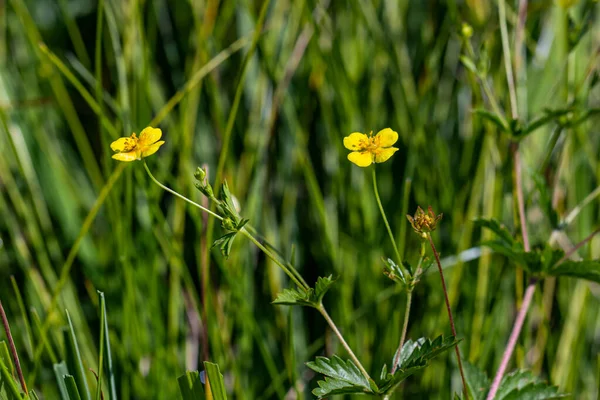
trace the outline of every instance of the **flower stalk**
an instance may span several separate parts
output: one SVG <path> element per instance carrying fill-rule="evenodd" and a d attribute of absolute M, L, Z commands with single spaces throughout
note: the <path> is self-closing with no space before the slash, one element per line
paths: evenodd
<path fill-rule="evenodd" d="M 440 260 L 439 255 L 437 251 L 433 241 L 430 233 L 427 233 L 427 238 L 434 254 L 441 280 L 446 306 L 449 319 L 452 333 L 454 337 L 457 337 L 457 334 L 452 313 L 447 291 L 446 285 Z M 455 346 L 455 351 L 457 358 L 458 364 L 463 386 L 463 390 L 465 398 L 467 400 L 469 399 L 468 390 L 463 368 L 462 363 L 458 342 Z"/>

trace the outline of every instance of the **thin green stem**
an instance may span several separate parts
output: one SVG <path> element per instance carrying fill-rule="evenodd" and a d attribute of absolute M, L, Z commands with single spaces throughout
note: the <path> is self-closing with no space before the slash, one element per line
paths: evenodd
<path fill-rule="evenodd" d="M 430 233 L 428 233 L 427 238 L 429 242 L 433 252 L 440 275 L 444 296 L 448 315 L 453 336 L 456 338 L 457 334 L 452 313 L 449 300 L 445 281 L 441 264 L 438 253 L 435 246 Z M 460 373 L 463 385 L 463 390 L 465 399 L 468 400 L 469 398 L 467 386 L 462 364 L 461 356 L 458 344 L 456 344 L 455 349 Z"/>
<path fill-rule="evenodd" d="M 239 232 L 243 234 L 259 248 L 266 255 L 287 274 L 294 283 L 305 290 L 309 289 L 309 286 L 294 268 L 287 266 L 281 262 L 275 254 L 274 254 L 261 243 L 244 227 Z"/>
<path fill-rule="evenodd" d="M 482 89 L 487 97 L 491 107 L 494 112 L 501 120 L 504 126 L 508 128 L 508 123 L 506 120 L 505 116 L 500 107 L 496 99 L 488 82 L 485 77 L 477 71 L 476 76 L 480 80 Z M 469 57 L 474 60 L 475 58 L 475 54 L 471 44 L 467 39 L 466 46 Z"/>
<path fill-rule="evenodd" d="M 223 217 L 206 208 L 171 189 L 161 183 L 153 176 L 144 159 L 143 163 L 146 171 L 150 178 L 160 187 L 164 190 L 176 196 L 185 201 L 206 212 L 219 220 L 223 220 Z"/>
<path fill-rule="evenodd" d="M 274 262 L 300 287 L 304 289 L 309 289 L 309 286 L 294 268 L 286 265 L 279 260 L 278 257 L 269 250 L 252 235 L 248 230 L 244 227 L 238 231 L 247 237 Z M 144 167 L 150 178 L 160 187 L 164 190 L 174 195 L 187 202 L 218 219 L 221 220 L 224 218 L 205 207 L 189 199 L 159 182 L 152 174 L 144 159 Z"/>
<path fill-rule="evenodd" d="M 383 207 L 381 202 L 379 193 L 378 191 L 376 175 L 376 171 L 375 167 L 372 167 L 372 172 L 373 188 L 379 209 L 381 213 L 383 219 L 387 230 L 396 255 L 398 264 L 402 270 L 407 276 L 411 276 L 405 269 L 402 264 L 402 258 L 396 244 L 396 242 L 388 221 Z"/>
<path fill-rule="evenodd" d="M 364 376 L 368 381 L 372 380 L 371 378 L 354 353 L 348 344 L 343 337 L 341 333 L 338 329 L 336 325 L 327 312 L 324 306 L 321 304 L 317 309 L 322 315 L 325 319 L 340 341 L 342 345 L 346 350 L 351 358 Z"/>
<path fill-rule="evenodd" d="M 393 359 L 393 366 L 391 372 L 392 376 L 394 374 L 399 366 L 399 359 L 406 337 L 411 306 L 412 300 L 413 289 L 409 288 L 407 291 L 407 296 L 405 312 L 403 325 L 400 342 L 396 352 Z"/>

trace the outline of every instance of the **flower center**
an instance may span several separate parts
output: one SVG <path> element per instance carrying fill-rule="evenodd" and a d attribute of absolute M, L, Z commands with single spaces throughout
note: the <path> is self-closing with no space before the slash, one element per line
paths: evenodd
<path fill-rule="evenodd" d="M 135 133 L 133 133 L 130 138 L 126 138 L 123 148 L 122 152 L 129 152 L 133 150 L 137 147 L 138 141 L 138 139 Z"/>

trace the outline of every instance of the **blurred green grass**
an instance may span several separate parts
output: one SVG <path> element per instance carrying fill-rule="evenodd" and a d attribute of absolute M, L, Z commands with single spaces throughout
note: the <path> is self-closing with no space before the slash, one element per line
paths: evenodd
<path fill-rule="evenodd" d="M 404 198 L 411 214 L 418 204 L 445 213 L 435 238 L 443 257 L 457 255 L 489 237 L 471 224 L 475 216 L 494 217 L 513 227 L 509 141 L 472 111 L 487 104 L 480 84 L 459 61 L 465 50 L 459 32 L 464 21 L 474 26 L 471 42 L 478 59 L 488 70 L 488 83 L 508 114 L 508 96 L 495 3 L 478 0 L 411 2 L 361 1 L 352 2 L 280 1 L 270 3 L 264 29 L 249 62 L 230 139 L 224 136 L 243 64 L 263 2 L 230 0 L 197 2 L 103 0 L 101 37 L 97 38 L 98 3 L 84 0 L 11 0 L 2 7 L 0 26 L 0 287 L 28 382 L 50 399 L 58 395 L 51 364 L 65 351 L 62 333 L 68 308 L 86 368 L 96 369 L 100 320 L 96 289 L 104 291 L 119 394 L 122 399 L 177 398 L 177 377 L 206 359 L 218 363 L 234 399 L 281 398 L 297 389 L 306 395 L 316 381 L 303 363 L 317 355 L 343 351 L 314 310 L 287 309 L 269 304 L 288 283 L 285 275 L 246 241 L 237 239 L 230 259 L 206 250 L 206 217 L 152 185 L 139 163 L 125 166 L 77 251 L 44 340 L 40 330 L 67 258 L 89 212 L 116 167 L 108 143 L 145 127 L 178 90 L 184 90 L 179 102 L 159 123 L 167 143 L 147 162 L 161 181 L 200 202 L 191 177 L 196 166 L 206 164 L 213 179 L 225 145 L 224 176 L 242 206 L 242 215 L 296 264 L 309 284 L 330 273 L 340 277 L 326 300 L 329 310 L 369 372 L 392 359 L 399 337 L 405 298 L 382 273 L 381 257 L 393 254 L 371 190 L 369 173 L 348 163 L 341 139 L 349 133 L 391 127 L 400 133 L 399 152 L 377 170 L 381 197 L 406 259 L 416 262 L 420 244 L 405 222 Z M 598 107 L 597 69 L 599 4 L 584 0 L 567 11 L 548 1 L 530 1 L 525 29 L 526 51 L 516 69 L 520 114 L 526 120 L 575 100 L 587 107 Z M 599 292 L 596 284 L 561 278 L 539 290 L 512 366 L 531 368 L 578 399 L 598 396 Z M 497 367 L 513 321 L 520 283 L 504 257 L 485 253 L 480 258 L 446 268 L 463 355 L 491 375 Z M 541 172 L 552 185 L 556 210 L 563 216 L 599 184 L 597 117 L 573 128 L 560 130 L 549 124 L 522 142 L 528 215 L 533 244 L 547 241 L 552 230 L 540 210 L 531 175 Z M 408 337 L 433 336 L 449 332 L 437 275 L 429 274 L 416 289 Z M 461 386 L 454 358 L 449 354 L 406 382 L 397 397 L 447 398 Z M 597 228 L 599 207 L 595 200 L 565 232 L 574 244 Z M 59 59 L 90 94 L 87 100 L 50 58 Z M 507 16 L 512 39 L 517 17 L 516 2 L 509 2 Z M 580 254 L 598 259 L 600 242 L 594 239 Z M 213 59 L 228 47 L 232 52 L 228 59 Z M 20 307 L 13 288 L 18 287 L 25 305 Z M 578 43 L 573 45 L 579 23 L 582 29 Z M 199 80 L 193 78 L 211 61 Z"/>

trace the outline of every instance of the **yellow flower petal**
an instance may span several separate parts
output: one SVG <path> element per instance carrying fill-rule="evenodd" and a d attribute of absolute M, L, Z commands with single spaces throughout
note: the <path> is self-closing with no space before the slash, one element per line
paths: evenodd
<path fill-rule="evenodd" d="M 162 135 L 162 131 L 158 128 L 147 127 L 139 134 L 139 146 L 143 148 L 143 147 L 152 145 L 160 139 Z"/>
<path fill-rule="evenodd" d="M 367 147 L 369 143 L 369 139 L 367 135 L 359 132 L 355 132 L 346 137 L 345 137 L 343 141 L 344 145 L 347 149 L 356 151 L 358 150 L 362 150 Z"/>
<path fill-rule="evenodd" d="M 137 160 L 138 159 L 136 153 L 137 152 L 128 152 L 124 153 L 117 153 L 113 155 L 112 154 L 112 158 L 117 160 L 122 161 L 128 162 Z"/>
<path fill-rule="evenodd" d="M 379 149 L 376 154 L 375 157 L 375 162 L 380 163 L 382 163 L 388 160 L 398 149 L 399 148 L 392 147 L 388 147 L 390 148 Z"/>
<path fill-rule="evenodd" d="M 360 167 L 367 167 L 371 165 L 373 161 L 373 156 L 371 152 L 367 151 L 359 152 L 355 151 L 348 154 L 347 159 L 348 157 L 348 160 Z"/>
<path fill-rule="evenodd" d="M 149 156 L 155 153 L 165 142 L 166 141 L 160 141 L 156 143 L 155 143 L 143 150 L 142 154 L 142 158 Z"/>
<path fill-rule="evenodd" d="M 377 133 L 375 137 L 378 147 L 388 147 L 393 145 L 398 139 L 398 133 L 394 131 L 390 128 L 385 128 Z"/>
<path fill-rule="evenodd" d="M 110 146 L 113 151 L 123 152 L 124 151 L 128 151 L 132 150 L 135 146 L 135 140 L 129 137 L 122 137 L 116 140 L 117 141 L 112 142 Z"/>

